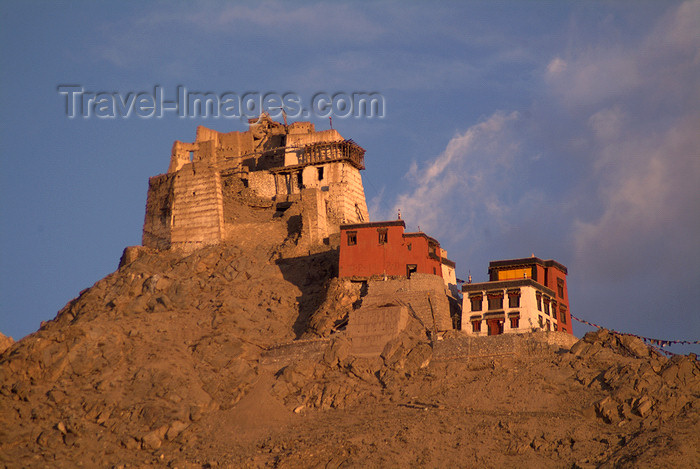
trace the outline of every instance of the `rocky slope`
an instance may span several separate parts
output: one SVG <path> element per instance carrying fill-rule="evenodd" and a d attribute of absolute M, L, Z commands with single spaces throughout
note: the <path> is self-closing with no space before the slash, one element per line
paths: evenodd
<path fill-rule="evenodd" d="M 362 292 L 333 278 L 338 267 L 332 250 L 301 250 L 290 214 L 267 223 L 265 232 L 242 232 L 237 242 L 203 248 L 188 255 L 139 249 L 126 265 L 80 294 L 37 332 L 11 346 L 0 355 L 0 466 L 9 467 L 394 467 L 598 467 L 700 466 L 700 367 L 694 355 L 665 359 L 634 338 L 601 331 L 588 335 L 568 350 L 541 343 L 526 353 L 467 358 L 460 355 L 465 339 L 456 332 L 439 343 L 430 343 L 423 328 L 415 321 L 374 360 L 352 357 L 341 326 Z"/>
<path fill-rule="evenodd" d="M 0 353 L 1 353 L 8 348 L 14 343 L 14 341 L 12 337 L 8 337 L 0 333 Z"/>

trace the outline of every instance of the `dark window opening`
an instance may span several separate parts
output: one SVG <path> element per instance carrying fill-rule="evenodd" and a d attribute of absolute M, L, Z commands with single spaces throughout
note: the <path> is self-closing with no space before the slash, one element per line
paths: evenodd
<path fill-rule="evenodd" d="M 482 297 L 473 297 L 475 298 L 470 298 L 471 306 L 471 310 L 474 311 L 481 311 L 482 309 L 482 305 L 483 301 Z"/>
<path fill-rule="evenodd" d="M 488 309 L 491 310 L 498 310 L 503 309 L 503 298 L 501 297 L 495 298 L 497 297 L 489 297 L 488 300 Z"/>
<path fill-rule="evenodd" d="M 557 278 L 557 291 L 558 295 L 560 298 L 564 298 L 564 283 L 563 279 L 559 278 Z"/>
<path fill-rule="evenodd" d="M 303 180 L 302 173 L 300 172 L 296 174 L 297 179 L 297 183 L 299 188 L 303 188 Z"/>
<path fill-rule="evenodd" d="M 318 179 L 319 181 L 323 180 L 324 174 L 324 169 L 323 167 L 319 167 L 318 169 L 317 167 L 318 175 Z"/>
<path fill-rule="evenodd" d="M 561 323 L 566 324 L 566 310 L 563 306 L 560 310 L 560 319 Z"/>
<path fill-rule="evenodd" d="M 387 229 L 379 229 L 378 232 L 378 240 L 379 244 L 386 244 L 388 241 L 388 233 Z"/>
<path fill-rule="evenodd" d="M 544 323 L 543 316 L 541 315 L 538 316 L 539 322 L 539 327 L 542 328 L 544 327 Z"/>
<path fill-rule="evenodd" d="M 519 328 L 519 317 L 511 317 L 510 320 L 510 325 L 511 329 L 515 329 Z"/>
<path fill-rule="evenodd" d="M 537 303 L 537 307 L 538 311 L 542 311 L 542 300 L 541 295 L 537 295 L 536 298 Z"/>
<path fill-rule="evenodd" d="M 355 232 L 347 232 L 347 245 L 351 246 L 352 245 L 356 245 L 357 243 L 357 233 Z"/>
<path fill-rule="evenodd" d="M 415 264 L 408 264 L 406 265 L 407 273 L 407 277 L 410 278 L 412 273 L 416 273 L 417 271 L 417 265 Z"/>
<path fill-rule="evenodd" d="M 520 296 L 518 295 L 509 295 L 508 300 L 509 298 L 509 308 L 515 308 L 520 307 Z"/>
<path fill-rule="evenodd" d="M 433 274 L 436 275 L 436 267 L 433 267 Z"/>
<path fill-rule="evenodd" d="M 472 331 L 475 332 L 480 332 L 481 330 L 481 320 L 473 320 L 471 321 L 472 325 Z"/>

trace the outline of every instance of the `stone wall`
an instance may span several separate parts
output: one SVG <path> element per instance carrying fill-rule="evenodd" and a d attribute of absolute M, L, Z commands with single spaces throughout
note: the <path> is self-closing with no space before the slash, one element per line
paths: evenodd
<path fill-rule="evenodd" d="M 184 249 L 193 249 L 205 244 L 219 243 L 223 238 L 223 201 L 220 174 L 213 167 L 194 164 L 188 164 L 176 173 L 173 188 L 173 204 L 171 226 L 171 246 Z"/>
<path fill-rule="evenodd" d="M 409 314 L 407 306 L 393 305 L 367 305 L 355 310 L 350 313 L 347 331 L 351 346 L 351 354 L 358 356 L 379 356 L 388 342 L 397 337 L 401 331 L 405 328 L 408 321 Z"/>
<path fill-rule="evenodd" d="M 326 217 L 325 199 L 323 193 L 319 189 L 302 189 L 301 194 L 302 226 L 302 239 L 310 244 L 322 244 L 324 239 L 329 236 L 329 229 Z"/>
<path fill-rule="evenodd" d="M 159 249 L 167 249 L 170 247 L 171 235 L 171 226 L 173 195 L 173 188 L 175 177 L 175 173 L 171 173 L 150 177 L 146 206 L 142 242 L 143 246 Z"/>
<path fill-rule="evenodd" d="M 523 334 L 513 334 L 483 337 L 472 337 L 463 335 L 459 333 L 453 333 L 450 338 L 436 342 L 434 352 L 434 359 L 477 358 L 489 358 L 503 356 L 527 356 L 550 355 L 553 350 L 562 349 L 568 350 L 579 340 L 569 333 L 551 331 L 553 332 L 538 332 Z"/>
<path fill-rule="evenodd" d="M 248 185 L 258 196 L 272 199 L 276 194 L 276 188 L 275 175 L 267 171 L 255 171 L 249 173 L 247 177 L 248 181 Z"/>
<path fill-rule="evenodd" d="M 328 165 L 330 174 L 329 193 L 330 206 L 341 220 L 342 223 L 361 223 L 370 221 L 369 215 L 366 203 L 365 194 L 360 171 L 348 162 L 336 162 Z"/>
<path fill-rule="evenodd" d="M 407 306 L 410 314 L 415 314 L 418 320 L 429 330 L 437 329 L 438 332 L 452 330 L 452 322 L 450 314 L 450 305 L 445 285 L 441 277 L 427 274 L 413 274 L 410 279 L 398 278 L 383 280 L 368 280 L 367 295 L 363 298 L 362 306 L 377 305 L 388 303 L 394 303 Z"/>

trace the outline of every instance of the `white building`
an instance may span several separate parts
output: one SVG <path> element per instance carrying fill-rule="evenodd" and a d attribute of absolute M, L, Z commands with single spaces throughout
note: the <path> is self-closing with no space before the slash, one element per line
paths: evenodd
<path fill-rule="evenodd" d="M 566 315 L 557 316 L 558 307 L 555 292 L 530 278 L 467 284 L 463 285 L 462 331 L 468 335 L 478 336 L 495 335 L 507 333 L 522 333 L 542 330 L 546 331 L 571 330 L 562 321 L 566 322 Z"/>

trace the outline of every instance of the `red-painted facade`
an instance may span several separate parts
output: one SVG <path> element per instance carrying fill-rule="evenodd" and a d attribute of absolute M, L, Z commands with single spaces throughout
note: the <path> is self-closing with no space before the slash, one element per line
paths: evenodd
<path fill-rule="evenodd" d="M 543 260 L 536 257 L 495 261 L 489 262 L 489 273 L 490 281 L 503 280 L 502 276 L 508 272 L 525 272 L 526 276 L 555 292 L 555 297 L 551 299 L 552 308 L 556 310 L 559 321 L 559 326 L 561 331 L 573 334 L 566 278 L 568 271 L 565 266 L 553 260 Z"/>
<path fill-rule="evenodd" d="M 405 276 L 412 272 L 432 274 L 442 277 L 442 262 L 440 246 L 436 240 L 422 233 L 405 233 L 405 223 L 401 220 L 347 225 L 340 225 L 341 240 L 340 244 L 339 277 L 369 277 L 374 275 Z"/>

